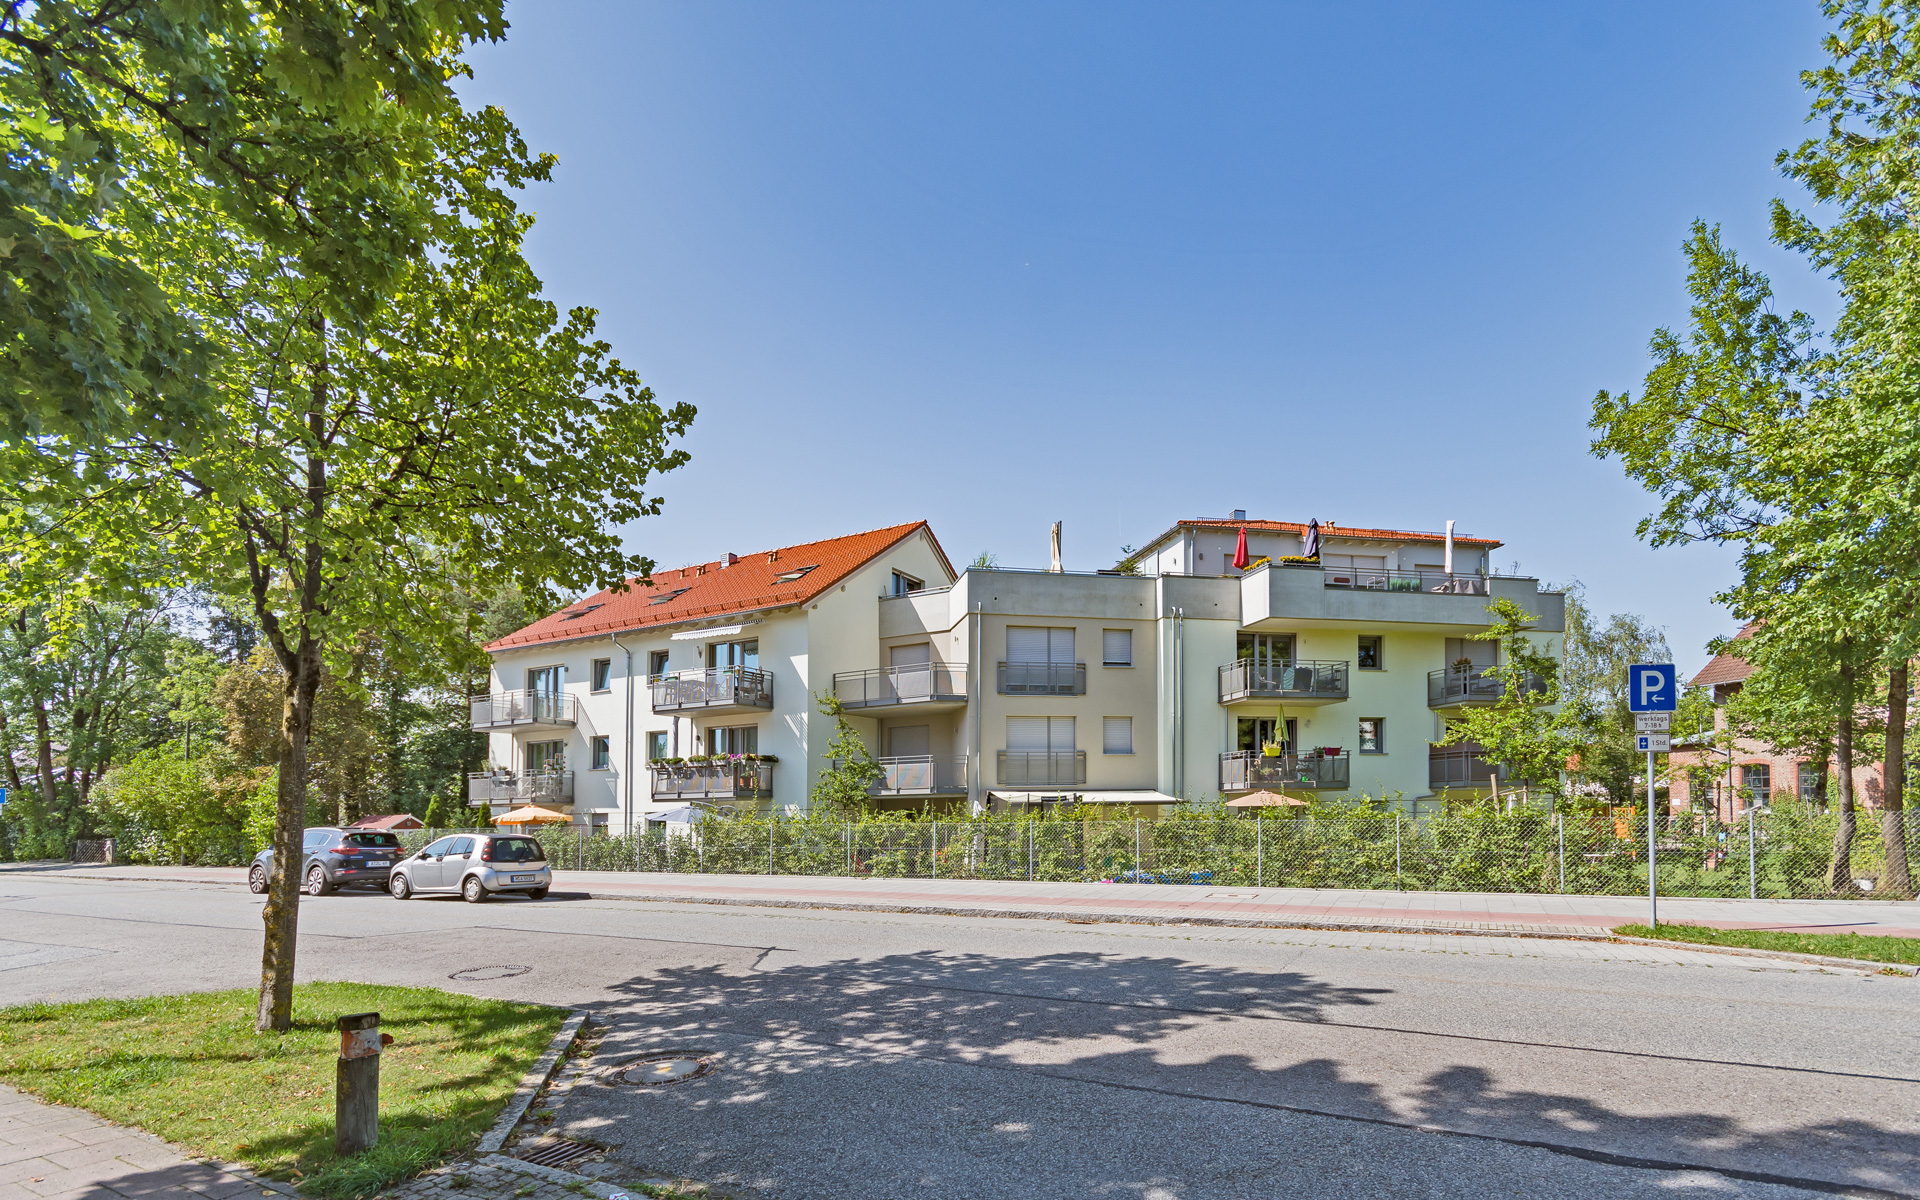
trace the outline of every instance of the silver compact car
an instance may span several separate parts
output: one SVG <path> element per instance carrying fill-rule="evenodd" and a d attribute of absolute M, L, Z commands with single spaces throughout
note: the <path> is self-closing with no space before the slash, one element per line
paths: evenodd
<path fill-rule="evenodd" d="M 418 894 L 457 893 L 470 903 L 479 903 L 496 894 L 522 894 L 536 900 L 546 897 L 551 885 L 551 873 L 543 851 L 537 840 L 522 834 L 496 833 L 445 836 L 394 864 L 388 876 L 388 891 L 402 901 Z"/>

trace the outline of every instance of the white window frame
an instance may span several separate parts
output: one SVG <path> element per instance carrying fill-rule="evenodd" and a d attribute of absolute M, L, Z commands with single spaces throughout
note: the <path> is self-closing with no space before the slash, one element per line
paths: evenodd
<path fill-rule="evenodd" d="M 591 659 L 589 673 L 590 693 L 603 693 L 611 690 L 612 672 L 612 658 Z"/>
<path fill-rule="evenodd" d="M 589 750 L 590 770 L 599 771 L 606 771 L 611 769 L 610 735 L 591 735 L 589 742 Z"/>

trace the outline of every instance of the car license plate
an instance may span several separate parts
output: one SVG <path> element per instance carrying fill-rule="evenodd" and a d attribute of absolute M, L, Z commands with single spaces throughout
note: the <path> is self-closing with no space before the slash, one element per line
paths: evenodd
<path fill-rule="evenodd" d="M 510 882 L 521 883 L 537 882 L 537 876 L 530 874 L 517 874 L 510 877 Z"/>

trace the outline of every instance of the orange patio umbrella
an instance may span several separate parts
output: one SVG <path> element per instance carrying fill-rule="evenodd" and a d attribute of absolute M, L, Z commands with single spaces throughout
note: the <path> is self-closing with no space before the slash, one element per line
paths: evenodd
<path fill-rule="evenodd" d="M 570 817 L 559 812 L 533 805 L 527 805 L 511 811 L 495 819 L 495 824 L 506 825 L 521 825 L 570 822 Z"/>
<path fill-rule="evenodd" d="M 1310 806 L 1308 801 L 1290 797 L 1267 790 L 1262 790 L 1225 802 L 1225 807 L 1244 808 L 1291 806 Z"/>

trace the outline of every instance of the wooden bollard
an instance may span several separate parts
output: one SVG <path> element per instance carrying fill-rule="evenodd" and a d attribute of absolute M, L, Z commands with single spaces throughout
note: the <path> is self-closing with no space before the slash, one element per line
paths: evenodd
<path fill-rule="evenodd" d="M 379 1031 L 379 1013 L 367 1012 L 339 1017 L 335 1023 L 342 1037 L 336 1075 L 336 1154 L 346 1156 L 372 1148 L 378 1142 L 378 1096 L 380 1055 L 383 1047 L 394 1040 Z"/>

